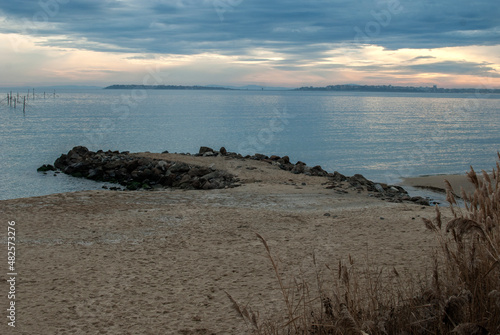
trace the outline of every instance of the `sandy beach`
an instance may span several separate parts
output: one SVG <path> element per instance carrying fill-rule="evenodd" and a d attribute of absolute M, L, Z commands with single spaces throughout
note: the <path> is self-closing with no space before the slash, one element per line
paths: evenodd
<path fill-rule="evenodd" d="M 418 273 L 426 272 L 430 253 L 435 243 L 434 236 L 424 228 L 421 217 L 434 218 L 434 208 L 410 203 L 393 203 L 380 200 L 369 193 L 344 185 L 344 192 L 326 188 L 327 178 L 293 174 L 261 161 L 144 153 L 143 155 L 224 169 L 238 176 L 242 185 L 235 188 L 211 190 L 113 191 L 106 190 L 56 194 L 47 196 L 0 201 L 2 222 L 15 221 L 17 242 L 16 325 L 15 330 L 8 326 L 4 316 L 0 333 L 31 334 L 249 334 L 252 329 L 243 322 L 232 308 L 226 292 L 239 302 L 249 306 L 264 317 L 284 308 L 277 282 L 263 246 L 255 234 L 260 233 L 267 241 L 273 253 L 279 258 L 280 270 L 287 280 L 299 275 L 314 279 L 313 251 L 320 271 L 325 271 L 327 263 L 335 268 L 339 260 L 351 256 L 361 263 L 368 261 L 371 265 Z M 0 285 L 2 296 L 2 309 L 6 314 L 8 285 L 4 279 Z M 7 264 L 3 261 L 2 274 L 8 273 Z"/>

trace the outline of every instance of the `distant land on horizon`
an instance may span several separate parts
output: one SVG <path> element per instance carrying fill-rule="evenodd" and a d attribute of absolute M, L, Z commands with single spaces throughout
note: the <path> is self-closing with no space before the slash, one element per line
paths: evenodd
<path fill-rule="evenodd" d="M 105 87 L 104 89 L 139 89 L 178 90 L 254 90 L 258 91 L 265 90 L 293 90 L 293 88 L 279 87 L 271 87 L 254 85 L 240 86 L 207 85 L 203 86 L 196 85 L 192 86 L 184 85 L 137 85 L 131 84 L 129 85 L 113 85 Z"/>
<path fill-rule="evenodd" d="M 114 89 L 139 89 L 162 90 L 234 90 L 243 91 L 241 90 L 253 91 L 316 91 L 375 92 L 439 93 L 457 93 L 480 94 L 500 94 L 500 89 L 488 88 L 442 88 L 435 85 L 431 87 L 427 86 L 404 86 L 382 85 L 365 85 L 353 84 L 331 85 L 322 87 L 306 86 L 298 88 L 286 87 L 279 87 L 259 85 L 234 86 L 228 85 L 156 85 L 122 84 L 115 84 L 107 87 L 99 86 L 73 85 L 22 86 L 7 88 L 9 87 L 0 87 L 0 90 L 22 91 L 27 90 L 31 91 L 34 87 L 37 92 L 49 91 L 74 90 L 91 90 Z"/>
<path fill-rule="evenodd" d="M 500 93 L 500 89 L 476 88 L 441 88 L 436 85 L 431 87 L 425 86 L 421 86 L 417 87 L 413 86 L 372 85 L 359 85 L 355 84 L 335 85 L 330 85 L 323 87 L 314 87 L 312 86 L 296 88 L 270 87 L 254 85 L 242 86 L 243 87 L 212 85 L 203 86 L 163 85 L 135 85 L 113 85 L 105 87 L 104 89 L 146 89 L 169 90 L 254 90 L 259 91 L 268 90 L 309 91 L 350 91 L 373 92 L 404 92 L 427 93 Z"/>
<path fill-rule="evenodd" d="M 324 87 L 301 87 L 294 90 L 307 91 L 352 91 L 375 92 L 406 92 L 429 93 L 500 93 L 500 89 L 476 88 L 441 88 L 434 84 L 432 87 L 424 86 L 414 87 L 416 86 L 403 86 L 381 85 L 364 85 L 349 84 L 345 85 L 331 85 Z"/>

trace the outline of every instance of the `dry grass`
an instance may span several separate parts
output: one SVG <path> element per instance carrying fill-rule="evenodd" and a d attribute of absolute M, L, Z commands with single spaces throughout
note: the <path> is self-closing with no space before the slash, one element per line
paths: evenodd
<path fill-rule="evenodd" d="M 252 326 L 256 334 L 351 334 L 355 335 L 372 334 L 500 334 L 500 166 L 498 162 L 490 175 L 484 171 L 479 176 L 472 168 L 467 177 L 475 186 L 475 190 L 471 195 L 461 190 L 460 195 L 466 205 L 461 209 L 457 204 L 457 194 L 447 182 L 447 198 L 454 218 L 443 224 L 440 210 L 437 206 L 434 220 L 424 219 L 425 226 L 433 232 L 440 243 L 440 247 L 431 258 L 432 279 L 426 281 L 412 277 L 401 276 L 394 268 L 390 271 L 371 268 L 367 266 L 360 271 L 350 257 L 345 261 L 340 261 L 337 268 L 324 271 L 317 270 L 317 281 L 315 285 L 319 294 L 312 298 L 309 289 L 311 284 L 302 280 L 287 286 L 281 276 L 276 262 L 264 238 L 258 235 L 265 248 L 280 287 L 286 309 L 281 318 L 261 320 L 259 315 L 240 305 L 228 294 L 237 313 Z"/>

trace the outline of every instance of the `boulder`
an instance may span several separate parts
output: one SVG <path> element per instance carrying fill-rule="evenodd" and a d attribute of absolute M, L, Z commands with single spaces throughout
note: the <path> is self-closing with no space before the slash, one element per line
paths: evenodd
<path fill-rule="evenodd" d="M 56 169 L 53 165 L 47 164 L 45 164 L 41 166 L 37 169 L 38 172 L 55 171 Z"/>
<path fill-rule="evenodd" d="M 214 150 L 212 148 L 203 146 L 201 147 L 200 147 L 199 151 L 199 155 L 203 155 L 207 152 L 212 152 L 213 154 Z"/>
<path fill-rule="evenodd" d="M 177 162 L 171 166 L 168 170 L 169 171 L 173 173 L 179 173 L 188 172 L 190 169 L 189 165 L 188 165 L 185 163 L 179 162 Z"/>
<path fill-rule="evenodd" d="M 292 168 L 291 172 L 295 174 L 300 174 L 305 172 L 305 170 L 306 164 L 300 161 L 295 164 L 296 165 Z"/>
<path fill-rule="evenodd" d="M 264 160 L 270 158 L 267 156 L 262 154 L 256 153 L 252 158 L 256 160 Z"/>

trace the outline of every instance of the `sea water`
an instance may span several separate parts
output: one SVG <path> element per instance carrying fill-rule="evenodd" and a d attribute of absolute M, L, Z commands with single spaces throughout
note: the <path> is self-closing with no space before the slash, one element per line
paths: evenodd
<path fill-rule="evenodd" d="M 46 174 L 35 171 L 41 164 L 53 164 L 55 159 L 75 146 L 82 145 L 92 150 L 105 150 L 196 153 L 201 145 L 218 149 L 223 146 L 229 151 L 244 154 L 288 155 L 292 162 L 302 161 L 311 166 L 320 165 L 329 172 L 338 171 L 346 175 L 361 174 L 374 181 L 394 183 L 404 177 L 434 174 L 465 173 L 471 165 L 478 169 L 491 169 L 495 164 L 497 152 L 500 148 L 500 94 L 460 94 L 290 91 L 108 90 L 93 90 L 46 92 L 45 96 L 39 89 L 29 99 L 24 112 L 22 103 L 12 108 L 6 104 L 7 90 L 0 90 L 0 200 L 79 190 L 101 188 L 103 184 L 50 172 Z"/>

